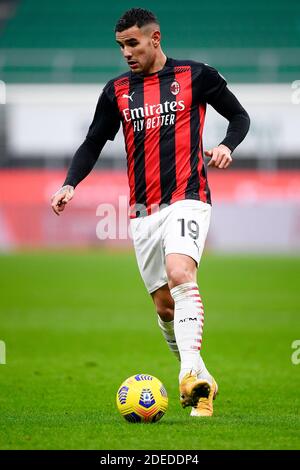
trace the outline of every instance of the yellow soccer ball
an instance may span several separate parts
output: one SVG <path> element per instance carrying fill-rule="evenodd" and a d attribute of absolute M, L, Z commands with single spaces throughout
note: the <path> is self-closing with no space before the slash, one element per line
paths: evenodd
<path fill-rule="evenodd" d="M 153 376 L 145 374 L 138 374 L 128 378 L 122 383 L 117 392 L 116 399 L 117 407 L 122 416 L 128 421 L 132 423 L 151 422 L 156 422 L 160 420 L 167 410 L 168 404 L 168 399 L 167 392 L 160 380 Z"/>

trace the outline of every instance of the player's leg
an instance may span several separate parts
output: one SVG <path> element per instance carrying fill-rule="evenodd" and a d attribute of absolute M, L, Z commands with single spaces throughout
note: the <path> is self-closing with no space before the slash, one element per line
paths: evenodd
<path fill-rule="evenodd" d="M 143 218 L 132 219 L 130 225 L 135 252 L 140 273 L 148 292 L 151 296 L 155 305 L 158 319 L 158 324 L 166 341 L 169 348 L 179 361 L 180 358 L 174 332 L 174 301 L 170 293 L 167 276 L 165 269 L 165 259 L 162 241 L 161 222 L 164 215 L 171 208 L 166 208 L 162 211 Z"/>
<path fill-rule="evenodd" d="M 200 354 L 204 317 L 204 309 L 197 282 L 197 271 L 203 250 L 210 219 L 210 207 L 198 201 L 182 201 L 178 203 L 174 203 L 172 211 L 169 215 L 163 228 L 163 234 L 166 257 L 165 259 L 169 288 L 175 304 L 174 315 L 174 331 L 181 359 L 181 367 L 179 377 L 182 406 L 197 406 L 200 399 L 209 403 L 215 388 L 213 379 L 207 370 Z"/>
<path fill-rule="evenodd" d="M 196 279 L 197 271 L 197 265 L 194 259 L 186 255 L 174 253 L 166 256 L 166 269 L 169 281 L 170 291 L 175 303 L 174 316 L 174 329 L 176 341 L 180 354 L 181 360 L 181 365 L 179 377 L 181 400 L 183 407 L 193 405 L 192 416 L 211 416 L 213 411 L 212 406 L 212 402 L 217 391 L 216 384 L 212 376 L 208 371 L 200 354 L 204 319 L 204 312 L 203 305 Z"/>
<path fill-rule="evenodd" d="M 180 361 L 180 357 L 174 331 L 174 301 L 170 293 L 170 290 L 168 284 L 165 285 L 150 294 L 155 305 L 156 310 L 158 317 L 158 324 L 166 341 L 169 348 L 177 358 Z"/>
<path fill-rule="evenodd" d="M 197 262 L 191 257 L 183 254 L 171 253 L 166 256 L 166 270 L 169 282 L 170 293 L 173 298 L 175 306 L 174 319 L 174 329 L 177 342 L 181 357 L 181 367 L 179 377 L 180 382 L 188 372 L 200 374 L 204 378 L 208 378 L 209 374 L 200 355 L 204 318 L 204 309 L 197 282 Z"/>
<path fill-rule="evenodd" d="M 164 260 L 164 253 L 162 244 L 161 227 L 161 220 L 162 214 L 159 212 L 143 218 L 132 219 L 130 222 L 131 231 L 138 265 L 142 279 L 148 292 L 151 296 L 155 305 L 158 319 L 158 324 L 167 343 L 170 349 L 179 360 L 180 358 L 176 342 L 174 331 L 174 324 L 173 320 L 174 314 L 174 300 L 170 294 Z"/>

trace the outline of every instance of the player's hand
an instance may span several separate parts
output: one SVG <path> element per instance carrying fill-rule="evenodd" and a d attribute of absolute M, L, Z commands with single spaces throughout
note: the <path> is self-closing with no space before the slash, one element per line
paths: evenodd
<path fill-rule="evenodd" d="M 61 188 L 56 192 L 54 194 L 51 198 L 51 206 L 56 215 L 60 215 L 60 214 L 64 209 L 67 203 L 73 198 L 74 192 L 74 187 L 69 185 L 66 185 Z"/>
<path fill-rule="evenodd" d="M 217 147 L 214 148 L 207 151 L 205 151 L 205 155 L 211 158 L 207 166 L 214 167 L 221 169 L 225 169 L 232 163 L 231 150 L 226 146 L 222 144 Z"/>

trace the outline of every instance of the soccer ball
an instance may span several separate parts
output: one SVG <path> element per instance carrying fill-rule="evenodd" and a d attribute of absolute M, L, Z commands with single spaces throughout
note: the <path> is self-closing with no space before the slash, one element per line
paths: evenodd
<path fill-rule="evenodd" d="M 168 398 L 166 390 L 162 383 L 156 377 L 145 374 L 139 374 L 130 377 L 123 382 L 117 392 L 116 399 L 117 407 L 122 416 L 128 421 L 132 423 L 149 422 L 156 422 L 160 420 L 167 410 L 168 402 Z"/>

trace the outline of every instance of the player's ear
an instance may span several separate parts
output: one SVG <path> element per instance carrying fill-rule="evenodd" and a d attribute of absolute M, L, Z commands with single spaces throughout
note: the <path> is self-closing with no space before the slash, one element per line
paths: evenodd
<path fill-rule="evenodd" d="M 154 46 L 154 47 L 158 47 L 160 45 L 161 35 L 160 31 L 158 30 L 154 30 L 153 32 L 152 30 L 151 38 L 152 42 Z"/>

